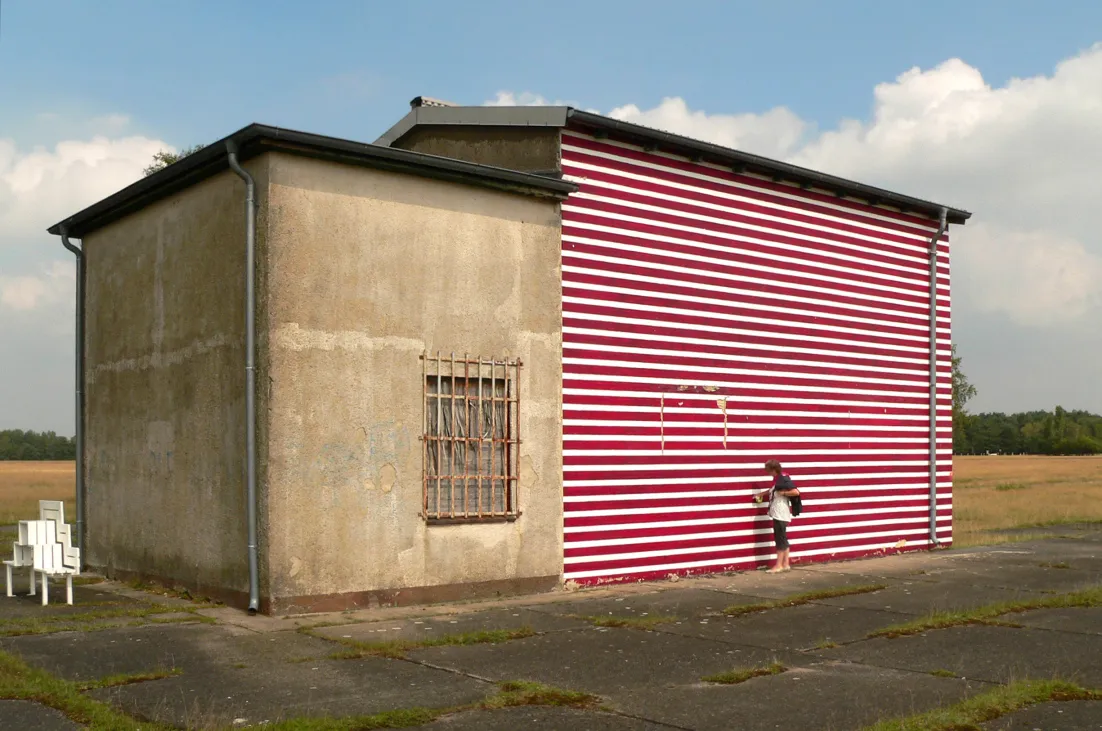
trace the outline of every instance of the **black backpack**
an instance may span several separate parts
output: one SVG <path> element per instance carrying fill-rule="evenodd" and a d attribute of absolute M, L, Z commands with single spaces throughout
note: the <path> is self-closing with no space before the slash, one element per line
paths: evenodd
<path fill-rule="evenodd" d="M 788 496 L 790 511 L 793 516 L 799 516 L 802 512 L 802 501 L 801 497 L 798 493 L 796 496 Z M 777 485 L 778 489 L 786 490 L 791 489 L 798 489 L 787 475 L 784 475 Z"/>

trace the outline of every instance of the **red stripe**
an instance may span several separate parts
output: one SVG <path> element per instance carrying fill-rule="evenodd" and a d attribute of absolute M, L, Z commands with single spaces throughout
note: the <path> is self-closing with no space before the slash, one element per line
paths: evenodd
<path fill-rule="evenodd" d="M 778 211 L 751 204 L 737 204 L 700 193 L 694 194 L 642 182 L 634 182 L 634 192 L 616 191 L 584 182 L 580 183 L 580 194 L 596 196 L 660 209 L 672 212 L 641 211 L 633 206 L 618 206 L 614 209 L 633 215 L 671 222 L 694 221 L 686 224 L 709 228 L 725 227 L 751 238 L 779 243 L 791 243 L 818 250 L 826 254 L 855 255 L 854 246 L 867 250 L 859 252 L 870 264 L 887 265 L 893 263 L 916 274 L 925 272 L 928 267 L 926 254 L 921 243 L 883 234 L 879 242 L 858 238 L 861 234 L 876 235 L 872 232 L 864 232 L 856 227 L 834 225 L 832 229 L 815 229 L 801 223 L 825 226 L 830 225 L 790 212 Z M 586 172 L 571 166 L 568 162 L 563 164 L 565 174 L 617 183 L 615 176 L 599 173 Z M 568 202 L 576 206 L 601 207 L 606 203 L 594 199 L 574 196 Z M 791 223 L 766 220 L 743 213 L 755 212 L 780 218 Z M 678 202 L 658 198 L 653 194 L 678 196 L 684 199 Z M 717 204 L 725 208 L 718 210 L 702 204 Z M 884 252 L 899 254 L 906 258 L 893 257 Z M 888 242 L 896 243 L 900 246 L 884 246 Z M 802 237 L 814 237 L 814 242 Z"/>
<path fill-rule="evenodd" d="M 564 364 L 565 390 L 603 390 L 605 395 L 564 394 L 564 418 L 596 422 L 564 426 L 564 495 L 600 497 L 600 502 L 564 504 L 564 527 L 597 529 L 564 535 L 566 556 L 586 561 L 566 568 L 569 574 L 592 566 L 617 572 L 596 582 L 643 576 L 662 563 L 713 561 L 705 570 L 758 563 L 772 548 L 748 549 L 755 538 L 717 538 L 717 532 L 769 526 L 748 499 L 707 497 L 699 493 L 765 482 L 760 463 L 774 457 L 789 465 L 810 503 L 792 535 L 798 550 L 820 546 L 851 553 L 862 543 L 892 544 L 866 535 L 877 532 L 923 537 L 926 529 L 927 365 L 929 286 L 923 243 L 900 235 L 919 219 L 877 211 L 895 222 L 871 219 L 871 209 L 847 202 L 841 212 L 823 206 L 837 201 L 810 193 L 794 201 L 776 194 L 796 190 L 753 181 L 754 190 L 736 190 L 704 167 L 660 161 L 672 171 L 656 171 L 607 160 L 590 161 L 609 171 L 593 174 L 570 165 L 579 154 L 564 150 L 564 170 L 634 188 L 630 193 L 588 186 L 603 202 L 574 198 L 563 211 L 563 233 L 603 243 L 563 242 L 563 295 L 590 303 L 564 302 L 563 327 L 589 330 L 586 335 L 564 332 Z M 951 362 L 938 356 L 938 434 L 942 451 L 951 445 Z M 949 317 L 948 245 L 943 243 L 938 286 L 939 317 Z M 830 512 L 860 510 L 879 501 L 882 509 L 869 515 L 816 516 L 813 508 L 853 496 L 863 500 L 829 507 Z M 700 547 L 701 553 L 601 562 L 600 556 Z M 727 399 L 727 447 L 749 454 L 735 456 L 723 451 L 723 419 L 714 403 L 717 398 Z M 578 543 L 632 537 L 645 539 L 646 543 L 578 548 Z M 633 527 L 653 522 L 717 520 L 704 526 Z M 648 152 L 615 148 L 613 154 L 637 160 L 658 160 Z M 778 403 L 778 399 L 844 400 L 847 404 Z M 938 456 L 938 480 L 950 478 L 952 461 Z M 627 168 L 649 177 L 651 182 L 630 181 L 616 174 Z M 686 497 L 625 500 L 665 492 L 688 493 Z M 630 224 L 600 215 L 601 211 L 640 219 Z M 733 203 L 714 195 L 724 190 L 747 200 Z M 659 453 L 662 437 L 691 437 L 691 441 L 665 442 L 665 454 Z M 659 512 L 633 516 L 621 511 L 659 507 Z M 677 170 L 706 173 L 706 182 L 678 174 Z M 693 233 L 671 230 L 662 222 L 701 229 Z M 892 520 L 891 526 L 857 526 L 874 519 Z M 698 382 L 674 397 L 675 382 Z M 705 339 L 703 344 L 675 343 L 670 337 Z M 622 233 L 596 232 L 585 225 L 618 228 Z M 938 349 L 948 349 L 948 333 L 938 333 Z M 640 348 L 638 353 L 613 352 L 608 346 Z M 654 324 L 611 322 L 616 317 L 643 320 Z M 586 488 L 576 483 L 591 480 L 613 483 Z M 797 245 L 807 253 L 778 249 L 777 244 Z M 655 199 L 655 193 L 679 197 L 679 203 Z M 619 294 L 596 290 L 595 285 L 628 290 Z M 771 312 L 761 309 L 773 304 L 796 312 Z M 627 428 L 603 422 L 650 422 Z M 749 214 L 783 217 L 786 221 L 764 221 Z M 809 412 L 809 417 L 774 415 L 787 411 Z M 933 234 L 930 222 L 923 219 L 921 236 Z M 662 210 L 641 211 L 627 203 L 645 204 Z M 794 353 L 793 347 L 812 347 L 820 353 Z M 643 307 L 673 309 L 679 312 L 649 313 Z M 735 242 L 722 235 L 746 236 L 754 241 Z M 859 376 L 900 382 L 857 382 Z M 656 235 L 679 239 L 680 244 L 655 240 Z M 668 188 L 671 181 L 690 186 L 688 190 Z M 813 337 L 838 339 L 839 343 L 817 343 Z M 815 426 L 844 425 L 847 429 L 823 430 Z M 645 436 L 647 441 L 624 441 L 624 436 Z M 952 492 L 941 487 L 938 498 L 947 500 Z M 786 302 L 786 297 L 802 297 L 810 302 Z M 884 367 L 913 372 L 884 373 Z M 863 230 L 863 221 L 882 231 Z M 778 254 L 799 262 L 776 261 Z"/>
<path fill-rule="evenodd" d="M 656 155 L 643 151 L 604 143 L 566 131 L 563 140 L 564 144 L 615 155 L 636 161 L 656 163 L 677 170 L 708 176 L 719 183 L 734 182 L 751 186 L 759 192 L 763 200 L 770 200 L 785 205 L 793 205 L 793 199 L 769 193 L 785 193 L 791 195 L 798 192 L 793 188 L 746 175 L 737 174 L 689 162 Z M 848 216 L 853 220 L 866 221 L 874 225 L 890 226 L 900 231 L 913 231 L 917 228 L 931 237 L 936 231 L 937 223 L 928 218 L 871 207 L 820 193 L 799 190 L 805 209 L 823 213 L 827 215 Z M 562 150 L 562 160 L 569 160 L 579 153 L 569 150 Z M 889 220 L 885 221 L 870 218 L 870 212 Z M 607 161 L 605 165 L 612 167 L 618 163 Z M 842 207 L 844 211 L 838 211 L 835 207 Z M 695 185 L 700 183 L 693 178 Z"/>

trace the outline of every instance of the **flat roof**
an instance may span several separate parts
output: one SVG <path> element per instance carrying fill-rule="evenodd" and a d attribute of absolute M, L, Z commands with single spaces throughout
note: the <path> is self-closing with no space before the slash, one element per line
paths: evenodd
<path fill-rule="evenodd" d="M 376 144 L 389 146 L 418 126 L 511 126 L 554 127 L 575 126 L 645 146 L 654 146 L 664 151 L 682 155 L 698 161 L 722 165 L 743 172 L 757 173 L 809 187 L 813 186 L 836 194 L 860 198 L 875 204 L 889 204 L 903 211 L 923 213 L 936 218 L 944 206 L 949 223 L 962 224 L 972 216 L 970 212 L 756 155 L 648 127 L 565 106 L 526 106 L 508 107 L 440 105 L 418 105 L 419 97 L 409 113 L 376 140 Z"/>
<path fill-rule="evenodd" d="M 77 238 L 229 168 L 226 143 L 231 141 L 237 146 L 239 162 L 267 152 L 276 151 L 373 168 L 486 187 L 524 195 L 562 199 L 579 188 L 575 184 L 556 178 L 478 164 L 373 144 L 352 141 L 258 124 L 252 124 L 144 178 L 50 227 L 48 232 L 58 236 L 64 228 L 69 235 Z"/>

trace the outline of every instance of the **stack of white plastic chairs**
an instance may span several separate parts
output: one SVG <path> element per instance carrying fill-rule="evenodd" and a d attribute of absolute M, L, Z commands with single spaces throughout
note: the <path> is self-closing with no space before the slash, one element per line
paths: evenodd
<path fill-rule="evenodd" d="M 13 568 L 28 568 L 30 572 L 30 595 L 35 595 L 37 579 L 41 580 L 41 602 L 43 606 L 48 604 L 48 577 L 65 576 L 67 604 L 73 604 L 72 577 L 80 573 L 80 549 L 72 546 L 71 528 L 64 520 L 64 502 L 41 500 L 39 520 L 20 521 L 18 527 L 18 539 L 14 544 L 14 559 L 4 561 L 6 572 L 6 596 L 12 598 Z"/>

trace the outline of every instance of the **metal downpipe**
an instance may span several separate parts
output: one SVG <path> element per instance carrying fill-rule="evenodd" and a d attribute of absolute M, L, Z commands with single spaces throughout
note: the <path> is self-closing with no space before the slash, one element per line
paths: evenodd
<path fill-rule="evenodd" d="M 256 437 L 255 372 L 255 316 L 256 304 L 255 287 L 256 209 L 255 182 L 249 173 L 242 168 L 237 159 L 237 146 L 231 139 L 226 142 L 229 167 L 246 182 L 246 304 L 245 308 L 246 320 L 246 464 L 249 585 L 249 614 L 257 614 L 259 607 L 259 591 L 257 545 Z"/>
<path fill-rule="evenodd" d="M 937 465 L 937 335 L 937 253 L 939 242 L 947 227 L 947 208 L 941 207 L 939 215 L 939 228 L 929 243 L 929 532 L 931 544 L 935 547 L 941 545 L 937 535 L 937 505 L 936 501 Z"/>
<path fill-rule="evenodd" d="M 84 278 L 84 263 L 82 250 L 71 243 L 67 234 L 67 228 L 63 225 L 61 229 L 61 240 L 64 247 L 74 254 L 76 266 L 75 291 L 75 479 L 76 505 L 76 544 L 80 551 L 80 563 L 79 570 L 83 570 L 86 558 L 85 541 L 84 427 L 84 407 L 83 394 L 84 372 L 84 347 L 83 334 L 84 312 L 83 284 Z"/>

